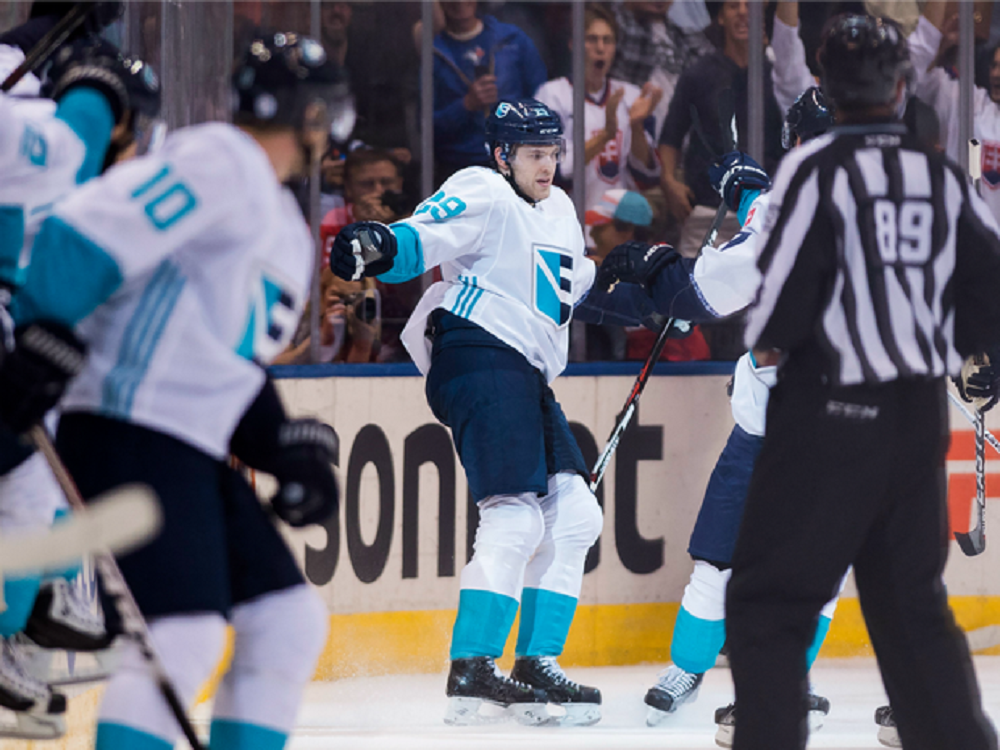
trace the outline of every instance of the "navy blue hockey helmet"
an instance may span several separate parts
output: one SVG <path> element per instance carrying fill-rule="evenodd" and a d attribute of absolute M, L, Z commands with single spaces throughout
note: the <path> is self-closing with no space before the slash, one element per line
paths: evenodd
<path fill-rule="evenodd" d="M 560 145 L 560 153 L 564 152 L 563 126 L 560 116 L 543 103 L 531 98 L 500 100 L 486 119 L 485 132 L 486 141 L 492 160 L 495 148 L 499 146 L 506 160 L 513 146 L 528 144 L 533 145 Z"/>
<path fill-rule="evenodd" d="M 842 14 L 831 19 L 826 25 L 817 58 L 822 70 L 821 79 L 823 90 L 829 100 L 838 108 L 869 106 L 894 103 L 898 82 L 909 75 L 910 66 L 908 44 L 898 25 L 892 20 L 868 15 Z"/>
<path fill-rule="evenodd" d="M 265 33 L 261 32 L 251 41 L 232 77 L 234 91 L 233 110 L 233 123 L 248 125 L 274 125 L 304 127 L 313 105 L 322 104 L 330 128 L 353 127 L 354 109 L 345 72 L 328 57 L 322 45 L 314 39 L 289 32 Z"/>
<path fill-rule="evenodd" d="M 785 117 L 782 130 L 781 144 L 784 149 L 789 150 L 794 146 L 797 138 L 804 142 L 824 133 L 835 124 L 833 109 L 820 88 L 815 86 L 805 90 L 790 107 Z"/>

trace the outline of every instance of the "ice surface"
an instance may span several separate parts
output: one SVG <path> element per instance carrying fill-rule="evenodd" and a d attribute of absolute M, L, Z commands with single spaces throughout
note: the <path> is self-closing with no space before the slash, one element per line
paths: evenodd
<path fill-rule="evenodd" d="M 696 702 L 685 705 L 656 728 L 646 727 L 643 695 L 656 679 L 659 665 L 566 669 L 572 679 L 601 688 L 604 701 L 604 717 L 598 725 L 584 728 L 529 728 L 510 724 L 457 728 L 442 724 L 446 703 L 444 674 L 354 678 L 328 683 L 313 683 L 307 690 L 291 750 L 347 749 L 354 750 L 436 749 L 495 750 L 654 748 L 684 750 L 715 748 L 713 715 L 716 708 L 731 702 L 733 694 L 729 670 L 719 667 L 707 673 Z M 875 709 L 887 700 L 873 659 L 818 660 L 812 674 L 815 691 L 831 700 L 831 710 L 824 727 L 810 738 L 809 748 L 880 748 L 873 719 Z M 1000 717 L 1000 657 L 980 656 L 975 659 L 986 709 L 995 723 Z"/>

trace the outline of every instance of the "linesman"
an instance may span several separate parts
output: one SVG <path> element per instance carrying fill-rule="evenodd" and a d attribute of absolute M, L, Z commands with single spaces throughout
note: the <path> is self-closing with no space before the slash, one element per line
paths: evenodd
<path fill-rule="evenodd" d="M 727 595 L 728 635 L 739 716 L 734 740 L 736 750 L 788 750 L 806 747 L 806 653 L 821 609 L 853 563 L 859 598 L 903 744 L 908 750 L 984 750 L 997 748 L 996 733 L 984 715 L 967 643 L 953 620 L 942 578 L 949 547 L 943 464 L 948 443 L 945 376 L 957 374 L 964 358 L 1000 341 L 1000 229 L 959 168 L 912 139 L 898 119 L 905 103 L 909 57 L 905 39 L 891 21 L 860 15 L 842 15 L 829 21 L 819 55 L 824 93 L 836 106 L 837 128 L 786 156 L 776 176 L 759 259 L 762 283 L 747 320 L 747 346 L 784 351 L 767 413 L 768 429 L 749 492 Z"/>

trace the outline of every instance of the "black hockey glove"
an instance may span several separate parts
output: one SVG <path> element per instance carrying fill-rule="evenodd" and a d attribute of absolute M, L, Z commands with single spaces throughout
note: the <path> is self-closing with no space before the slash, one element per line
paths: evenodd
<path fill-rule="evenodd" d="M 733 151 L 723 157 L 721 161 L 710 166 L 708 171 L 711 184 L 723 199 L 729 209 L 735 212 L 739 209 L 742 189 L 768 190 L 772 184 L 765 170 L 749 155 L 740 151 Z"/>
<path fill-rule="evenodd" d="M 40 421 L 45 414 L 57 404 L 70 380 L 82 370 L 85 359 L 85 346 L 71 331 L 60 324 L 49 321 L 36 321 L 15 331 L 13 351 L 7 353 L 0 368 L 0 418 L 16 433 L 24 432 Z"/>
<path fill-rule="evenodd" d="M 130 109 L 129 84 L 129 72 L 126 68 L 124 60 L 117 47 L 99 36 L 88 36 L 62 48 L 54 55 L 48 75 L 48 81 L 43 89 L 43 94 L 57 101 L 69 91 L 79 86 L 85 86 L 98 90 L 108 101 L 116 124 L 121 123 L 126 112 Z"/>
<path fill-rule="evenodd" d="M 651 245 L 640 241 L 632 240 L 619 245 L 612 249 L 602 262 L 595 279 L 595 287 L 601 291 L 608 291 L 617 281 L 645 285 L 650 282 L 663 267 L 678 260 L 681 256 L 671 247 L 665 244 Z"/>
<path fill-rule="evenodd" d="M 349 224 L 340 231 L 332 244 L 330 256 L 330 266 L 333 273 L 340 278 L 350 281 L 356 281 L 363 277 L 372 277 L 389 271 L 393 266 L 393 261 L 397 253 L 397 240 L 390 227 L 378 222 L 366 221 Z"/>
<path fill-rule="evenodd" d="M 997 402 L 1000 395 L 1000 350 L 994 350 L 965 359 L 959 376 L 953 379 L 956 386 L 963 400 L 973 404 L 978 411 L 985 412 L 992 408 Z"/>
<path fill-rule="evenodd" d="M 272 508 L 279 517 L 295 528 L 322 522 L 337 512 L 339 504 L 339 492 L 332 468 L 337 452 L 337 436 L 331 427 L 314 419 L 297 419 L 288 421 L 280 427 L 278 451 L 273 460 L 273 474 L 279 483 L 279 489 L 271 499 Z"/>

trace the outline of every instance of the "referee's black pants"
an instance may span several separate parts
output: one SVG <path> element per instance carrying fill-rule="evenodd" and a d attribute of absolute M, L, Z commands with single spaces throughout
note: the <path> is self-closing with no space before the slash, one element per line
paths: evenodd
<path fill-rule="evenodd" d="M 790 750 L 806 747 L 806 653 L 822 606 L 831 599 L 844 572 L 853 564 L 859 598 L 903 745 L 908 750 L 984 750 L 997 748 L 997 736 L 982 711 L 979 691 L 965 637 L 953 620 L 942 579 L 949 543 L 944 464 L 949 434 L 944 381 L 898 381 L 878 386 L 860 386 L 836 389 L 811 381 L 782 380 L 771 392 L 763 447 L 752 479 L 734 555 L 726 605 L 728 638 L 737 705 L 735 750 Z"/>

